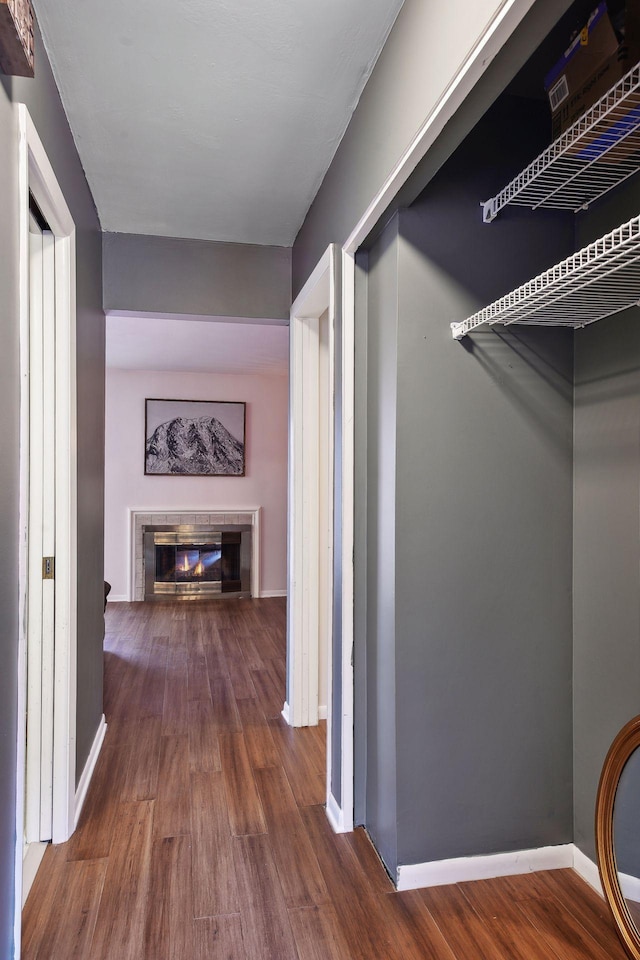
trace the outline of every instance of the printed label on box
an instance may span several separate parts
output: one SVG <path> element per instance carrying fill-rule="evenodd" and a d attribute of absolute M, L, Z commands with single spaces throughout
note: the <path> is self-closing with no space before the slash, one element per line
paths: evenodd
<path fill-rule="evenodd" d="M 562 76 L 550 90 L 548 95 L 549 97 L 551 107 L 554 112 L 569 95 L 569 90 L 566 76 Z"/>

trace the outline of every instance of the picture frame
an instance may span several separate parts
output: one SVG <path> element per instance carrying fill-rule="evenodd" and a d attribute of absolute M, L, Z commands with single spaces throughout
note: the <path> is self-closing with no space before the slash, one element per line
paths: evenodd
<path fill-rule="evenodd" d="M 148 476 L 245 476 L 246 403 L 234 401 L 209 401 L 147 398 L 145 402 L 145 432 L 144 473 Z"/>
<path fill-rule="evenodd" d="M 9 76 L 34 77 L 34 20 L 31 0 L 0 0 L 0 71 Z"/>

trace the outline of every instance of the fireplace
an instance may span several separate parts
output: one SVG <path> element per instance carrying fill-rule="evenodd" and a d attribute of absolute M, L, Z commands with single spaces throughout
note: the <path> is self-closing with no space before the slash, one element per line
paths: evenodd
<path fill-rule="evenodd" d="M 149 525 L 144 528 L 143 538 L 144 550 L 144 600 L 174 597 L 184 599 L 209 599 L 219 597 L 251 597 L 251 541 L 252 529 L 250 525 L 224 525 L 208 528 L 201 525 Z"/>

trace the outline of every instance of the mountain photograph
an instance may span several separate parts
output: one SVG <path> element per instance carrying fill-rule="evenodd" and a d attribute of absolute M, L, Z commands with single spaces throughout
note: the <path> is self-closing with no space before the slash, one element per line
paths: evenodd
<path fill-rule="evenodd" d="M 146 439 L 145 473 L 159 475 L 209 476 L 214 475 L 244 475 L 244 443 L 239 440 L 214 416 L 202 416 L 191 418 L 176 416 L 170 420 L 159 424 Z"/>

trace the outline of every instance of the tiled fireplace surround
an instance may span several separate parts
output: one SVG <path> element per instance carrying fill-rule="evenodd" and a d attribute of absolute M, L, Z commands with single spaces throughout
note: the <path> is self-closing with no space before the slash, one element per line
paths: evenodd
<path fill-rule="evenodd" d="M 230 511 L 215 510 L 194 512 L 182 511 L 146 511 L 130 510 L 130 524 L 132 548 L 132 598 L 137 601 L 144 600 L 144 562 L 143 537 L 146 526 L 186 524 L 213 527 L 220 525 L 252 525 L 251 592 L 253 597 L 260 597 L 259 561 L 260 555 L 260 507 L 237 509 Z"/>

